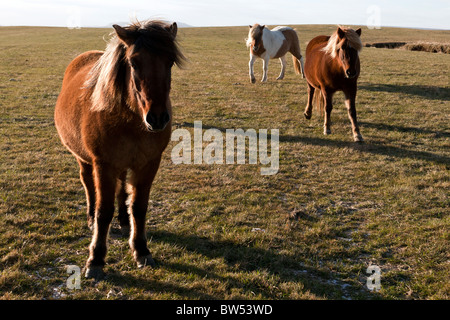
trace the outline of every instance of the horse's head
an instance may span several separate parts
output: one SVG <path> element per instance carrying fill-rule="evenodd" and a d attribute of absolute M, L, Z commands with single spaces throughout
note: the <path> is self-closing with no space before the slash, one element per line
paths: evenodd
<path fill-rule="evenodd" d="M 343 29 L 339 27 L 337 31 L 337 40 L 336 53 L 344 71 L 346 77 L 350 79 L 358 76 L 360 71 L 359 60 L 359 52 L 362 48 L 362 44 L 360 39 L 361 33 L 361 28 L 355 31 L 351 29 Z"/>
<path fill-rule="evenodd" d="M 177 27 L 176 22 L 170 25 L 160 22 L 153 21 L 141 26 L 136 25 L 124 28 L 117 25 L 113 26 L 116 32 L 118 38 L 122 41 L 126 48 L 125 58 L 129 77 L 129 93 L 128 104 L 133 105 L 135 110 L 141 115 L 148 130 L 155 132 L 163 130 L 170 121 L 171 114 L 168 108 L 168 102 L 171 85 L 171 69 L 174 63 L 180 64 L 182 56 L 176 45 L 175 40 L 177 32 Z"/>
<path fill-rule="evenodd" d="M 263 31 L 265 27 L 265 25 L 262 26 L 258 24 L 256 24 L 253 26 L 249 25 L 249 29 L 250 28 L 248 37 L 247 42 L 247 46 L 251 49 L 253 53 L 258 54 L 256 55 L 263 53 L 265 50 L 262 39 L 263 33 Z"/>

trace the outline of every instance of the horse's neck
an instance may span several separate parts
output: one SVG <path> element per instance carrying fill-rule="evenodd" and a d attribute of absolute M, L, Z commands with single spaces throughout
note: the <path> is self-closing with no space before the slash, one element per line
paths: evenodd
<path fill-rule="evenodd" d="M 275 32 L 271 30 L 267 29 L 265 29 L 263 35 L 263 40 L 265 45 L 270 45 L 274 42 L 275 36 Z"/>

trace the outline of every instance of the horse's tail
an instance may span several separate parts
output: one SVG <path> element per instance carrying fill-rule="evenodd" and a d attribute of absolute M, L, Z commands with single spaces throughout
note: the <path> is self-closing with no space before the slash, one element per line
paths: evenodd
<path fill-rule="evenodd" d="M 302 55 L 300 54 L 298 59 L 297 57 L 293 55 L 293 61 L 294 67 L 296 74 L 301 74 L 303 79 L 304 77 L 305 79 L 304 68 L 304 64 Z"/>
<path fill-rule="evenodd" d="M 301 53 L 300 44 L 298 37 L 298 36 L 295 30 L 292 30 L 292 42 L 291 47 L 289 51 L 290 51 L 293 57 L 293 61 L 295 72 L 302 75 L 302 78 L 305 78 L 304 71 L 304 65 L 303 58 Z"/>
<path fill-rule="evenodd" d="M 315 89 L 314 93 L 313 102 L 313 106 L 315 106 L 318 113 L 322 118 L 324 115 L 325 103 L 324 98 L 320 89 Z"/>
<path fill-rule="evenodd" d="M 294 67 L 296 74 L 302 74 L 302 70 L 300 62 L 295 56 L 292 56 L 293 60 Z"/>

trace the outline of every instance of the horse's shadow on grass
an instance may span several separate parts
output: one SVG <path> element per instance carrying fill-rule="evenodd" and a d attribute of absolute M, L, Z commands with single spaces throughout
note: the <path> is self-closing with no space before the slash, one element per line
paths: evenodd
<path fill-rule="evenodd" d="M 307 137 L 284 135 L 280 137 L 280 142 L 300 142 L 309 145 L 324 146 L 340 148 L 351 148 L 362 152 L 398 158 L 403 158 L 416 159 L 433 162 L 439 164 L 450 166 L 450 158 L 445 156 L 425 151 L 407 149 L 402 147 L 390 146 L 374 141 L 369 141 L 361 144 L 347 141 L 342 141 L 330 140 L 326 138 Z M 448 136 L 448 133 L 438 133 L 444 136 Z"/>
<path fill-rule="evenodd" d="M 350 293 L 336 282 L 336 276 L 332 274 L 326 274 L 301 265 L 301 258 L 279 253 L 275 250 L 258 248 L 229 241 L 220 241 L 194 235 L 185 235 L 173 233 L 166 231 L 154 231 L 148 232 L 148 237 L 152 239 L 152 243 L 162 243 L 184 248 L 190 252 L 201 255 L 209 259 L 223 259 L 230 268 L 229 272 L 234 274 L 238 273 L 249 273 L 259 270 L 266 270 L 268 274 L 278 276 L 281 282 L 300 282 L 303 286 L 304 293 L 309 292 L 319 297 L 324 297 L 328 299 L 339 299 Z M 188 261 L 184 263 L 169 263 L 162 260 L 155 259 L 158 268 L 163 268 L 170 272 L 196 275 L 199 279 L 204 278 L 217 280 L 226 286 L 226 291 L 230 293 L 232 289 L 240 289 L 242 294 L 247 295 L 250 291 L 256 296 L 266 299 L 283 299 L 282 292 L 276 290 L 269 284 L 260 283 L 260 278 L 243 277 L 220 275 L 212 268 L 208 270 L 194 266 Z M 143 290 L 155 291 L 197 299 L 212 300 L 221 299 L 221 292 L 214 296 L 197 288 L 187 288 L 156 280 L 149 280 L 126 274 L 109 274 L 107 280 L 123 287 L 133 287 Z M 366 296 L 359 287 L 353 294 Z"/>
<path fill-rule="evenodd" d="M 355 143 L 351 141 L 344 141 L 332 140 L 325 137 L 324 138 L 296 135 L 279 135 L 279 142 L 300 142 L 308 145 L 325 146 L 339 148 L 352 148 L 361 152 L 365 152 L 375 154 L 388 156 L 392 157 L 416 159 L 434 162 L 440 164 L 450 165 L 450 158 L 448 157 L 424 151 L 408 149 L 394 146 L 389 146 L 383 143 L 368 140 L 364 143 Z M 450 137 L 449 133 L 445 131 L 432 130 L 376 123 L 364 122 L 360 121 L 361 127 L 368 127 L 380 130 L 404 132 L 415 132 L 432 135 L 436 138 L 446 138 Z M 208 125 L 203 125 L 203 129 L 209 129 L 213 128 L 225 131 L 225 128 Z M 181 123 L 181 127 L 195 127 L 192 123 L 185 122 Z M 268 139 L 271 140 L 271 133 L 268 133 Z M 247 128 L 242 128 L 243 130 L 247 130 Z"/>
<path fill-rule="evenodd" d="M 362 84 L 358 86 L 358 90 L 365 90 L 375 92 L 381 92 L 396 93 L 408 94 L 418 96 L 427 99 L 431 100 L 435 100 L 450 101 L 450 88 L 444 87 L 431 86 L 421 85 L 403 85 L 381 84 Z"/>
<path fill-rule="evenodd" d="M 408 127 L 397 125 L 392 125 L 384 123 L 378 123 L 362 121 L 358 123 L 364 127 L 371 128 L 379 130 L 390 131 L 388 132 L 396 131 L 402 133 L 412 133 L 427 134 L 432 135 L 433 138 L 439 138 L 441 137 L 450 138 L 450 132 L 446 131 L 442 131 L 446 128 L 436 128 L 436 130 L 425 129 L 425 128 Z"/>

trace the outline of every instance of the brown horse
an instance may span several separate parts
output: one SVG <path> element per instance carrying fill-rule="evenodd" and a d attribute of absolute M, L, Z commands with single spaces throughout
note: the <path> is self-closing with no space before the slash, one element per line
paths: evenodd
<path fill-rule="evenodd" d="M 355 102 L 357 90 L 357 82 L 360 72 L 360 64 L 359 53 L 362 48 L 362 43 L 360 38 L 361 32 L 361 28 L 355 31 L 351 29 L 347 28 L 338 27 L 337 31 L 331 36 L 319 36 L 311 40 L 308 45 L 306 51 L 305 74 L 308 85 L 308 101 L 304 114 L 306 119 L 310 119 L 312 114 L 313 99 L 316 89 L 322 97 L 320 98 L 325 104 L 324 135 L 331 134 L 330 125 L 330 117 L 332 109 L 332 100 L 333 94 L 337 91 L 343 91 L 345 96 L 345 103 L 348 110 L 348 114 L 352 125 L 353 136 L 355 141 L 359 142 L 363 141 L 357 122 Z"/>
<path fill-rule="evenodd" d="M 131 230 L 129 242 L 138 267 L 155 264 L 147 247 L 145 228 L 145 219 L 151 186 L 160 164 L 161 157 L 171 137 L 171 104 L 169 96 L 171 81 L 171 68 L 175 62 L 178 66 L 184 59 L 176 43 L 177 25 L 155 21 L 141 22 L 137 22 L 127 27 L 114 26 L 115 34 L 108 44 L 105 52 L 95 51 L 85 52 L 73 60 L 66 69 L 60 94 L 57 101 L 55 111 L 55 124 L 62 142 L 73 154 L 79 163 L 81 180 L 85 188 L 87 200 L 88 225 L 93 231 L 90 253 L 86 266 L 86 278 L 103 278 L 103 269 L 107 249 L 106 244 L 109 227 L 113 217 L 115 200 L 117 197 L 119 209 L 119 219 L 122 230 L 129 231 L 131 219 Z M 128 181 L 131 192 L 129 198 L 126 189 L 128 170 L 130 173 Z"/>

